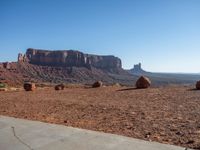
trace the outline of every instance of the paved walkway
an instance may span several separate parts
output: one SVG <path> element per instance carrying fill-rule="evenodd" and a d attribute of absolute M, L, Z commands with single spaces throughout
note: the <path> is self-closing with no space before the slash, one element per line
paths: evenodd
<path fill-rule="evenodd" d="M 31 121 L 2 116 L 0 116 L 0 150 L 185 150 L 185 148 L 151 142 L 144 141 L 136 139 L 116 135 L 97 132 L 69 127 L 64 126 L 60 125 L 49 124 L 36 121 Z"/>

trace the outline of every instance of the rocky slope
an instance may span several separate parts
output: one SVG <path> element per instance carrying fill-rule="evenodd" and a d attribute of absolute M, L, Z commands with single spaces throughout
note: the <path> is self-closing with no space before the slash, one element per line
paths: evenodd
<path fill-rule="evenodd" d="M 78 51 L 67 50 L 61 51 L 53 51 L 33 49 L 27 49 L 26 54 L 18 54 L 18 62 L 8 63 L 4 64 L 0 64 L 0 78 L 6 80 L 10 84 L 21 84 L 25 81 L 33 81 L 37 83 L 47 82 L 50 83 L 82 83 L 89 84 L 97 80 L 100 80 L 108 84 L 117 83 L 126 84 L 133 84 L 136 78 L 128 73 L 122 69 L 121 65 L 121 61 L 119 58 L 112 56 L 102 56 L 86 54 Z"/>

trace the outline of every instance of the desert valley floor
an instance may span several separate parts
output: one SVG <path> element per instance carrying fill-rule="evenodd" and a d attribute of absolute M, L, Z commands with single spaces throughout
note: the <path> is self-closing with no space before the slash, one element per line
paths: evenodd
<path fill-rule="evenodd" d="M 122 135 L 146 140 L 172 144 L 196 149 L 200 149 L 200 91 L 194 90 L 190 87 L 186 86 L 172 86 L 156 88 L 143 89 L 137 90 L 133 88 L 114 86 L 110 86 L 106 87 L 96 88 L 79 87 L 67 88 L 62 91 L 55 91 L 53 87 L 39 88 L 35 91 L 31 92 L 26 92 L 22 90 L 18 91 L 9 91 L 0 93 L 0 115 L 10 116 L 53 123 L 93 130 Z"/>

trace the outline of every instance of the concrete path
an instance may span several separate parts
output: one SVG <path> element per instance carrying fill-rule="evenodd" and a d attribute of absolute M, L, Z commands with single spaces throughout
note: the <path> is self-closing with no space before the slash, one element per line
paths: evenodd
<path fill-rule="evenodd" d="M 69 127 L 64 126 L 60 125 L 49 124 L 36 121 L 31 121 L 2 116 L 0 116 L 0 150 L 185 150 L 185 148 L 151 142 L 144 141 L 136 139 L 116 135 L 97 132 Z"/>

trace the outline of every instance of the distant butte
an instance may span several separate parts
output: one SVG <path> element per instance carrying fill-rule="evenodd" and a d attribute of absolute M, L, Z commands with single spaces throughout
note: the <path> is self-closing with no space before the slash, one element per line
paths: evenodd
<path fill-rule="evenodd" d="M 142 64 L 140 63 L 136 64 L 134 66 L 130 71 L 131 73 L 135 74 L 139 74 L 148 73 L 146 71 L 142 69 Z"/>

